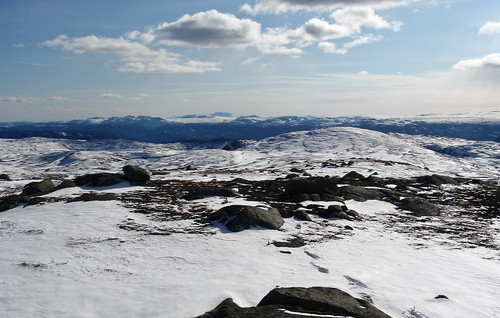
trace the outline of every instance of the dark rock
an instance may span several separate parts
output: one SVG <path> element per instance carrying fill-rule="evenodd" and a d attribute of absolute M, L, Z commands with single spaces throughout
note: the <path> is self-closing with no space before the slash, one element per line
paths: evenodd
<path fill-rule="evenodd" d="M 435 299 L 450 299 L 445 295 L 439 295 L 434 298 Z"/>
<path fill-rule="evenodd" d="M 331 205 L 326 209 L 321 209 L 317 210 L 318 216 L 329 219 L 330 218 L 338 218 L 345 219 L 351 221 L 352 221 L 359 218 L 359 214 L 356 212 L 352 210 L 348 210 L 347 207 L 338 205 Z"/>
<path fill-rule="evenodd" d="M 12 209 L 18 206 L 20 197 L 17 195 L 8 195 L 10 196 L 1 197 L 0 200 L 0 212 L 6 211 L 7 210 Z"/>
<path fill-rule="evenodd" d="M 283 250 L 279 251 L 280 253 L 285 254 L 292 254 L 292 252 L 290 251 L 286 251 Z"/>
<path fill-rule="evenodd" d="M 70 180 L 64 180 L 54 189 L 56 190 L 60 190 L 62 189 L 76 187 L 76 183 L 74 181 Z"/>
<path fill-rule="evenodd" d="M 298 179 L 290 181 L 285 187 L 285 193 L 290 201 L 295 202 L 301 202 L 306 200 L 310 200 L 317 201 L 324 199 L 326 195 L 334 196 L 338 194 L 338 188 L 336 183 L 331 178 L 325 177 L 311 177 L 306 179 Z"/>
<path fill-rule="evenodd" d="M 304 169 L 292 168 L 291 167 L 290 172 L 297 173 L 303 173 L 301 174 L 307 173 Z"/>
<path fill-rule="evenodd" d="M 292 179 L 297 178 L 300 176 L 297 174 L 293 173 L 291 174 L 287 174 L 289 175 L 285 176 L 285 179 Z"/>
<path fill-rule="evenodd" d="M 28 200 L 27 204 L 30 205 L 37 205 L 43 203 L 44 203 L 48 200 L 46 198 L 40 197 L 32 197 Z"/>
<path fill-rule="evenodd" d="M 302 313 L 329 315 L 349 316 L 359 318 L 391 318 L 389 316 L 378 309 L 365 300 L 352 297 L 351 295 L 336 288 L 318 287 L 305 288 L 301 287 L 294 287 L 290 288 L 275 288 L 265 296 L 256 307 L 275 306 L 293 311 L 298 311 Z"/>
<path fill-rule="evenodd" d="M 347 230 L 351 231 L 355 229 L 354 228 L 348 225 L 344 226 L 344 229 Z"/>
<path fill-rule="evenodd" d="M 89 174 L 77 177 L 74 181 L 77 186 L 81 186 L 88 185 L 96 187 L 100 187 L 109 186 L 115 185 L 123 181 L 123 176 L 113 173 L 97 173 L 93 174 Z"/>
<path fill-rule="evenodd" d="M 381 200 L 385 198 L 388 198 L 394 201 L 399 200 L 400 195 L 398 192 L 388 189 L 379 189 L 367 188 L 356 186 L 347 186 L 339 188 L 340 195 L 344 197 L 345 200 L 365 201 L 368 200 Z"/>
<path fill-rule="evenodd" d="M 243 141 L 239 140 L 234 140 L 224 146 L 222 149 L 227 151 L 236 150 L 240 149 L 245 147 L 245 143 Z"/>
<path fill-rule="evenodd" d="M 460 184 L 460 182 L 452 177 L 434 174 L 432 175 L 428 175 L 419 177 L 416 179 L 419 183 L 427 185 L 436 185 L 438 186 L 444 184 L 452 184 L 456 185 Z"/>
<path fill-rule="evenodd" d="M 294 236 L 293 238 L 288 240 L 289 241 L 275 241 L 270 244 L 272 244 L 277 247 L 281 247 L 296 248 L 302 247 L 306 245 L 306 244 L 303 238 L 299 236 Z"/>
<path fill-rule="evenodd" d="M 219 187 L 206 187 L 208 188 L 203 188 L 195 190 L 183 196 L 183 199 L 189 200 L 193 200 L 202 199 L 206 197 L 213 196 L 229 197 L 233 197 L 236 196 L 236 192 L 232 189 L 231 188 Z"/>
<path fill-rule="evenodd" d="M 107 201 L 116 200 L 118 196 L 114 193 L 101 193 L 91 192 L 89 193 L 85 193 L 77 197 L 71 199 L 67 202 L 75 202 L 82 201 L 86 202 L 91 201 Z"/>
<path fill-rule="evenodd" d="M 351 171 L 342 177 L 342 180 L 347 181 L 364 180 L 365 178 L 364 176 L 359 173 L 355 171 Z"/>
<path fill-rule="evenodd" d="M 296 210 L 294 213 L 294 217 L 300 220 L 305 221 L 312 221 L 309 215 L 306 211 L 302 210 Z"/>
<path fill-rule="evenodd" d="M 0 180 L 7 181 L 12 181 L 12 179 L 6 174 L 0 174 Z"/>
<path fill-rule="evenodd" d="M 126 179 L 130 181 L 142 183 L 142 182 L 146 182 L 150 180 L 150 175 L 147 170 L 144 169 L 137 166 L 129 165 L 127 165 L 123 167 L 123 172 L 125 176 Z"/>
<path fill-rule="evenodd" d="M 279 229 L 284 223 L 284 221 L 277 209 L 273 208 L 266 209 L 258 207 L 235 205 L 222 208 L 211 214 L 210 219 L 213 221 L 218 220 L 224 223 L 229 230 L 233 232 L 237 232 L 257 226 L 272 229 Z"/>
<path fill-rule="evenodd" d="M 37 182 L 33 182 L 28 184 L 24 187 L 22 192 L 21 195 L 26 196 L 37 196 L 46 194 L 51 192 L 54 191 L 55 187 L 54 183 L 49 179 L 44 179 L 43 181 Z"/>
<path fill-rule="evenodd" d="M 406 210 L 411 212 L 417 216 L 436 216 L 440 215 L 440 210 L 437 206 L 422 198 L 414 197 L 406 198 L 402 200 L 399 206 L 401 209 Z"/>

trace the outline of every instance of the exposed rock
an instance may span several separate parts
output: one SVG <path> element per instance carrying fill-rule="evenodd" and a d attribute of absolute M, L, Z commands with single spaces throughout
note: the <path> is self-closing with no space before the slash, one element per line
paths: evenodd
<path fill-rule="evenodd" d="M 445 295 L 439 295 L 434 298 L 435 299 L 448 299 L 450 298 Z"/>
<path fill-rule="evenodd" d="M 296 248 L 302 247 L 306 245 L 306 244 L 303 238 L 299 236 L 294 236 L 293 238 L 288 240 L 289 241 L 275 241 L 270 244 L 272 244 L 277 247 L 281 247 Z"/>
<path fill-rule="evenodd" d="M 352 210 L 348 210 L 346 206 L 335 205 L 331 205 L 326 209 L 319 209 L 318 211 L 318 215 L 323 218 L 338 218 L 345 219 L 351 221 L 352 221 L 359 218 L 359 215 L 356 211 Z"/>
<path fill-rule="evenodd" d="M 55 190 L 60 190 L 62 189 L 76 187 L 76 183 L 74 181 L 70 180 L 64 180 L 57 186 L 56 186 Z"/>
<path fill-rule="evenodd" d="M 380 189 L 368 188 L 356 186 L 347 186 L 339 188 L 340 195 L 344 197 L 345 200 L 365 201 L 368 200 L 381 200 L 385 198 L 388 198 L 394 201 L 399 200 L 400 194 L 395 191 L 387 189 Z"/>
<path fill-rule="evenodd" d="M 389 318 L 389 316 L 378 309 L 365 300 L 352 297 L 351 295 L 336 288 L 318 287 L 305 288 L 301 287 L 294 287 L 290 288 L 275 288 L 265 296 L 257 306 L 260 307 L 274 305 L 291 311 L 314 314 L 348 316 L 359 318 Z"/>
<path fill-rule="evenodd" d="M 77 177 L 74 181 L 77 186 L 81 186 L 88 185 L 96 187 L 100 187 L 109 186 L 115 185 L 123 181 L 123 177 L 121 175 L 112 173 L 96 173 L 94 174 L 89 174 Z"/>
<path fill-rule="evenodd" d="M 116 200 L 118 196 L 114 193 L 103 193 L 91 192 L 89 193 L 85 193 L 77 197 L 71 199 L 67 202 L 73 202 L 82 201 L 86 202 L 91 201 L 105 201 Z"/>
<path fill-rule="evenodd" d="M 8 195 L 10 196 L 2 197 L 0 199 L 0 212 L 6 211 L 7 210 L 12 209 L 18 206 L 20 197 L 17 195 Z"/>
<path fill-rule="evenodd" d="M 328 200 L 335 196 L 339 194 L 339 189 L 333 179 L 326 177 L 312 177 L 305 179 L 299 179 L 293 180 L 286 185 L 285 189 L 285 193 L 290 201 L 295 202 L 300 202 L 308 200 L 318 201 L 321 200 Z"/>
<path fill-rule="evenodd" d="M 456 185 L 460 184 L 460 182 L 452 177 L 434 174 L 432 175 L 428 175 L 419 177 L 416 179 L 418 183 L 429 185 L 436 185 L 438 186 L 444 184 L 452 184 Z"/>
<path fill-rule="evenodd" d="M 236 192 L 232 189 L 231 188 L 219 187 L 206 187 L 208 188 L 203 188 L 195 190 L 183 196 L 183 199 L 190 200 L 195 200 L 200 199 L 211 196 L 233 197 L 236 196 Z"/>
<path fill-rule="evenodd" d="M 294 213 L 294 217 L 300 220 L 305 221 L 312 221 L 312 220 L 307 212 L 303 210 L 296 210 Z"/>
<path fill-rule="evenodd" d="M 6 174 L 0 174 L 0 180 L 7 181 L 12 181 L 12 179 Z"/>
<path fill-rule="evenodd" d="M 363 180 L 365 179 L 365 177 L 359 173 L 355 171 L 351 171 L 342 177 L 342 180 L 346 181 Z"/>
<path fill-rule="evenodd" d="M 27 205 L 37 205 L 43 203 L 44 203 L 48 200 L 46 198 L 42 197 L 32 197 L 28 200 Z"/>
<path fill-rule="evenodd" d="M 417 216 L 436 216 L 440 215 L 440 210 L 437 206 L 422 198 L 414 197 L 406 198 L 402 200 L 399 206 L 401 209 L 406 210 L 411 212 Z"/>
<path fill-rule="evenodd" d="M 142 183 L 142 182 L 146 182 L 150 180 L 150 175 L 147 170 L 144 169 L 137 166 L 129 165 L 127 165 L 123 167 L 123 172 L 125 176 L 126 179 L 130 181 Z"/>
<path fill-rule="evenodd" d="M 49 179 L 45 179 L 39 182 L 33 182 L 28 184 L 24 187 L 22 192 L 21 195 L 26 196 L 37 196 L 46 194 L 51 192 L 54 191 L 55 187 L 54 183 Z"/>
<path fill-rule="evenodd" d="M 272 229 L 279 229 L 284 223 L 284 221 L 277 209 L 273 208 L 266 209 L 258 207 L 235 205 L 222 208 L 211 215 L 209 219 L 213 221 L 218 220 L 224 223 L 229 230 L 233 232 L 237 232 L 257 226 Z"/>

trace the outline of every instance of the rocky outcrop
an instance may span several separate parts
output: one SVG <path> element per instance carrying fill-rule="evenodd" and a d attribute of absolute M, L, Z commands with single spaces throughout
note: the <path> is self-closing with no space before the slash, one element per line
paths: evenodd
<path fill-rule="evenodd" d="M 35 196 L 44 195 L 49 193 L 55 190 L 55 186 L 51 179 L 45 179 L 39 182 L 33 182 L 26 185 L 23 189 L 21 196 Z"/>
<path fill-rule="evenodd" d="M 8 196 L 7 196 L 0 198 L 0 212 L 2 212 L 17 207 L 20 199 L 21 198 L 17 195 L 10 195 Z"/>
<path fill-rule="evenodd" d="M 460 184 L 460 182 L 452 177 L 434 174 L 432 175 L 421 176 L 416 179 L 417 182 L 426 185 L 436 185 L 438 186 L 444 184 L 451 184 L 456 185 Z"/>
<path fill-rule="evenodd" d="M 349 181 L 364 180 L 365 178 L 364 176 L 359 173 L 355 171 L 351 171 L 342 177 L 342 180 L 345 181 Z"/>
<path fill-rule="evenodd" d="M 339 189 L 337 185 L 333 179 L 326 177 L 313 177 L 305 179 L 298 179 L 290 181 L 285 187 L 285 194 L 290 202 L 300 202 L 310 200 L 315 201 L 326 200 L 330 200 L 339 193 Z"/>
<path fill-rule="evenodd" d="M 6 174 L 0 174 L 0 180 L 5 181 L 12 181 L 12 179 Z"/>
<path fill-rule="evenodd" d="M 236 196 L 236 192 L 233 189 L 224 187 L 206 187 L 208 188 L 203 188 L 197 189 L 183 196 L 183 199 L 190 200 L 194 200 L 201 199 L 207 197 L 213 196 L 232 197 Z"/>
<path fill-rule="evenodd" d="M 276 288 L 267 294 L 256 307 L 242 308 L 236 304 L 229 298 L 225 300 L 213 310 L 197 318 L 219 318 L 238 317 L 242 318 L 277 317 L 328 316 L 336 316 L 360 318 L 391 318 L 388 315 L 378 309 L 368 302 L 362 299 L 355 298 L 347 293 L 335 288 L 319 287 L 304 288 L 300 287 L 293 287 L 289 288 Z"/>
<path fill-rule="evenodd" d="M 133 182 L 143 183 L 149 181 L 150 179 L 150 175 L 147 170 L 144 169 L 137 166 L 130 165 L 126 165 L 122 169 L 126 179 Z"/>
<path fill-rule="evenodd" d="M 368 188 L 357 186 L 347 186 L 339 188 L 339 194 L 346 200 L 364 201 L 371 200 L 383 200 L 385 197 L 393 201 L 398 201 L 400 196 L 398 192 L 388 189 Z"/>
<path fill-rule="evenodd" d="M 228 229 L 233 232 L 237 232 L 252 228 L 252 227 L 259 226 L 270 229 L 279 229 L 284 223 L 284 221 L 277 209 L 273 208 L 268 208 L 268 209 L 257 207 L 237 205 L 233 205 L 222 208 L 210 215 L 210 220 L 215 221 L 217 220 L 225 224 Z"/>

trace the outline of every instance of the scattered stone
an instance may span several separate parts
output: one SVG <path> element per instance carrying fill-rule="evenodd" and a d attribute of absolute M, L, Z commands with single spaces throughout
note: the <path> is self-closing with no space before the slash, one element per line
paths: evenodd
<path fill-rule="evenodd" d="M 290 239 L 287 241 L 280 241 L 282 242 L 275 241 L 271 243 L 273 245 L 277 247 L 281 247 L 296 248 L 302 247 L 306 245 L 306 244 L 303 238 L 299 236 L 294 236 L 294 237 Z"/>
<path fill-rule="evenodd" d="M 344 226 L 344 229 L 347 230 L 351 231 L 355 229 L 354 228 L 348 225 Z"/>
<path fill-rule="evenodd" d="M 292 252 L 290 251 L 280 250 L 279 252 L 283 254 L 292 254 Z"/>
<path fill-rule="evenodd" d="M 5 181 L 12 181 L 12 179 L 6 174 L 0 174 L 0 180 Z"/>
<path fill-rule="evenodd" d="M 368 200 L 383 200 L 384 198 L 388 198 L 394 201 L 397 201 L 401 195 L 397 192 L 389 189 L 378 189 L 368 188 L 357 186 L 347 186 L 339 188 L 340 195 L 344 197 L 345 200 L 353 200 L 362 202 Z"/>
<path fill-rule="evenodd" d="M 303 210 L 296 210 L 294 213 L 294 217 L 300 220 L 305 221 L 312 221 L 312 220 L 307 212 Z"/>
<path fill-rule="evenodd" d="M 440 215 L 440 210 L 437 206 L 422 198 L 416 197 L 412 197 L 410 198 L 406 198 L 402 200 L 399 206 L 401 209 L 406 210 L 412 212 L 416 216 L 436 216 Z"/>
<path fill-rule="evenodd" d="M 17 195 L 8 195 L 10 196 L 1 197 L 0 200 L 0 212 L 6 211 L 7 210 L 12 209 L 18 206 L 20 197 Z"/>
<path fill-rule="evenodd" d="M 236 196 L 236 192 L 232 189 L 231 188 L 219 187 L 206 187 L 208 188 L 203 188 L 195 190 L 189 193 L 182 197 L 184 199 L 189 200 L 193 200 L 202 199 L 206 197 L 215 196 L 228 197 L 232 197 Z"/>
<path fill-rule="evenodd" d="M 96 187 L 102 187 L 115 185 L 123 181 L 123 179 L 121 175 L 113 173 L 97 173 L 93 174 L 89 174 L 77 177 L 74 181 L 77 186 L 81 186 L 88 185 Z"/>
<path fill-rule="evenodd" d="M 441 295 L 436 296 L 434 299 L 450 299 L 445 295 L 439 294 Z"/>
<path fill-rule="evenodd" d="M 305 179 L 295 179 L 288 183 L 285 187 L 285 193 L 288 198 L 291 202 L 300 202 L 308 200 L 316 201 L 323 200 L 331 200 L 332 197 L 338 195 L 339 191 L 337 185 L 333 179 L 326 177 L 312 177 Z"/>
<path fill-rule="evenodd" d="M 277 209 L 273 208 L 263 209 L 265 208 L 237 205 L 233 205 L 222 208 L 211 214 L 209 218 L 212 221 L 218 220 L 224 223 L 229 230 L 233 232 L 239 232 L 252 227 L 259 226 L 270 229 L 279 229 L 284 223 L 284 221 Z"/>
<path fill-rule="evenodd" d="M 54 191 L 55 187 L 54 183 L 49 179 L 45 179 L 39 182 L 33 182 L 28 184 L 24 187 L 22 192 L 21 195 L 26 196 L 38 196 L 50 193 L 50 192 Z"/>
<path fill-rule="evenodd" d="M 126 179 L 130 181 L 142 183 L 150 180 L 150 175 L 147 170 L 144 169 L 137 166 L 129 165 L 127 165 L 123 167 L 123 172 L 124 174 Z"/>

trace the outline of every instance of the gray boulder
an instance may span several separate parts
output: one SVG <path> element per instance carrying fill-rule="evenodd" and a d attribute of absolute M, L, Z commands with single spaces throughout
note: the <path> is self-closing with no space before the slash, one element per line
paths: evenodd
<path fill-rule="evenodd" d="M 142 183 L 140 182 L 146 182 L 150 180 L 150 175 L 147 170 L 144 169 L 137 166 L 129 165 L 127 165 L 123 167 L 123 172 L 125 176 L 126 179 L 130 181 Z"/>
<path fill-rule="evenodd" d="M 81 186 L 88 185 L 96 187 L 100 187 L 109 186 L 115 185 L 123 181 L 122 176 L 114 173 L 97 173 L 93 174 L 89 174 L 77 177 L 74 181 L 77 186 Z"/>
<path fill-rule="evenodd" d="M 361 174 L 355 171 L 351 171 L 342 177 L 343 182 L 344 181 L 348 181 L 363 180 L 366 178 Z"/>
<path fill-rule="evenodd" d="M 51 179 L 45 179 L 39 182 L 33 182 L 28 184 L 24 187 L 22 192 L 21 195 L 24 196 L 37 196 L 47 194 L 55 190 L 55 186 Z"/>
<path fill-rule="evenodd" d="M 436 216 L 440 215 L 440 210 L 437 206 L 422 198 L 414 197 L 406 198 L 402 200 L 399 206 L 401 209 L 406 210 L 412 212 L 416 216 Z"/>
<path fill-rule="evenodd" d="M 284 221 L 277 209 L 273 208 L 266 209 L 258 207 L 234 205 L 222 208 L 214 213 L 209 217 L 211 221 L 219 220 L 224 223 L 229 230 L 233 232 L 237 232 L 249 229 L 252 227 L 259 226 L 270 229 L 279 229 L 284 223 Z"/>
<path fill-rule="evenodd" d="M 285 193 L 289 200 L 293 202 L 299 202 L 307 200 L 311 200 L 315 201 L 322 200 L 329 200 L 335 196 L 339 194 L 339 189 L 337 185 L 333 179 L 326 177 L 311 177 L 306 179 L 295 179 L 289 182 L 285 187 Z"/>

